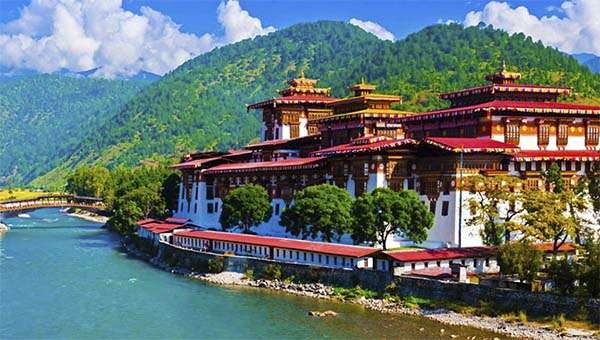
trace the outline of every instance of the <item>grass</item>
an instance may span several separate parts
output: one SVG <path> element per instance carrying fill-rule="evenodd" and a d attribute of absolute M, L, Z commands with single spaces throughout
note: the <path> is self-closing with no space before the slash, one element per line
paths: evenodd
<path fill-rule="evenodd" d="M 370 290 L 361 288 L 360 286 L 357 286 L 353 288 L 349 288 L 335 287 L 333 290 L 334 295 L 345 300 L 352 300 L 357 299 L 362 297 L 369 298 L 376 298 L 380 296 L 377 292 Z"/>
<path fill-rule="evenodd" d="M 20 189 L 0 189 L 0 201 L 9 200 L 15 200 L 32 199 L 41 196 L 48 195 L 48 192 L 39 192 Z"/>

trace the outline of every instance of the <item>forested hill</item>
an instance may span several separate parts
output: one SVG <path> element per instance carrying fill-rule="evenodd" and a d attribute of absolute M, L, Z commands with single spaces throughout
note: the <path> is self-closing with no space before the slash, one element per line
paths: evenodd
<path fill-rule="evenodd" d="M 6 80 L 0 84 L 0 186 L 13 184 L 26 183 L 57 166 L 62 159 L 71 154 L 84 136 L 98 128 L 127 101 L 135 95 L 149 82 L 77 78 L 64 76 L 43 74 L 32 76 L 25 76 L 15 80 Z"/>
<path fill-rule="evenodd" d="M 76 151 L 63 162 L 61 166 L 35 183 L 45 183 L 50 178 L 58 178 L 68 169 L 82 162 L 97 162 L 109 165 L 125 163 L 134 164 L 143 159 L 160 155 L 177 155 L 194 150 L 226 149 L 243 145 L 258 136 L 259 118 L 256 112 L 246 112 L 245 104 L 273 97 L 288 78 L 298 75 L 300 69 L 304 68 L 307 76 L 321 78 L 320 86 L 330 86 L 336 96 L 345 96 L 347 87 L 363 77 L 378 85 L 380 91 L 402 95 L 405 100 L 404 110 L 424 110 L 445 105 L 435 97 L 438 92 L 481 84 L 485 75 L 497 69 L 503 59 L 511 67 L 518 68 L 523 74 L 525 82 L 573 86 L 578 94 L 578 100 L 593 101 L 600 97 L 600 76 L 593 74 L 571 57 L 535 42 L 521 34 L 510 36 L 503 32 L 491 29 L 467 28 L 457 25 L 434 25 L 397 42 L 382 41 L 355 26 L 337 22 L 317 22 L 296 25 L 271 34 L 220 48 L 191 60 L 147 88 L 132 100 L 110 121 L 98 131 L 84 139 Z"/>

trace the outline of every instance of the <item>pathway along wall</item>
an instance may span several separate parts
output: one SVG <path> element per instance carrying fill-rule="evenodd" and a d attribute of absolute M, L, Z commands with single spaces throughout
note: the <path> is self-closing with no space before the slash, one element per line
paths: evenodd
<path fill-rule="evenodd" d="M 333 286 L 351 288 L 359 285 L 364 288 L 380 292 L 386 291 L 402 296 L 416 296 L 435 299 L 460 301 L 472 305 L 479 305 L 482 301 L 513 311 L 522 310 L 535 315 L 557 315 L 563 313 L 567 315 L 574 315 L 582 312 L 582 306 L 586 309 L 590 321 L 600 324 L 600 299 L 581 300 L 571 297 L 545 293 L 536 293 L 520 290 L 491 287 L 475 284 L 442 281 L 424 278 L 407 276 L 395 277 L 390 273 L 370 270 L 353 270 L 334 269 L 276 262 L 269 260 L 235 256 L 224 256 L 215 254 L 190 251 L 161 243 L 158 250 L 158 258 L 172 266 L 180 266 L 197 271 L 207 271 L 208 261 L 212 259 L 223 259 L 225 270 L 244 273 L 247 269 L 252 269 L 257 276 L 264 271 L 265 267 L 271 264 L 276 264 L 280 266 L 282 273 L 282 278 L 294 277 L 294 281 L 303 282 L 318 282 Z"/>

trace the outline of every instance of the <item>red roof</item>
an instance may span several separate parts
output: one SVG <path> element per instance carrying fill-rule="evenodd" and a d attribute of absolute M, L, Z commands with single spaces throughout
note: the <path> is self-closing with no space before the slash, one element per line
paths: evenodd
<path fill-rule="evenodd" d="M 533 247 L 537 249 L 547 253 L 551 253 L 553 250 L 553 243 L 551 242 L 544 242 L 546 243 L 541 243 L 533 244 Z M 576 245 L 570 242 L 565 242 L 559 247 L 558 251 L 561 252 L 573 252 L 577 249 Z"/>
<path fill-rule="evenodd" d="M 253 144 L 249 144 L 244 148 L 249 149 L 258 149 L 266 147 L 275 146 L 280 146 L 292 143 L 302 142 L 308 140 L 319 138 L 321 134 L 313 134 L 305 136 L 287 139 L 279 139 L 269 140 Z"/>
<path fill-rule="evenodd" d="M 395 260 L 401 262 L 415 262 L 437 260 L 445 260 L 462 258 L 485 257 L 495 255 L 495 249 L 490 247 L 467 247 L 465 248 L 451 248 L 429 249 L 411 251 L 407 251 L 385 252 L 386 255 Z"/>
<path fill-rule="evenodd" d="M 173 218 L 169 218 L 165 221 L 151 219 L 147 219 L 141 220 L 135 223 L 140 227 L 154 233 L 161 233 L 170 232 L 176 229 L 185 227 L 185 225 L 190 219 Z"/>
<path fill-rule="evenodd" d="M 323 157 L 308 157 L 306 158 L 295 158 L 282 160 L 259 162 L 235 163 L 220 165 L 204 170 L 204 173 L 209 174 L 213 174 L 235 172 L 271 171 L 281 170 L 304 169 L 316 168 L 320 166 L 320 161 L 324 159 Z"/>
<path fill-rule="evenodd" d="M 270 99 L 260 102 L 248 105 L 247 108 L 250 109 L 256 109 L 261 107 L 274 105 L 281 104 L 289 104 L 322 103 L 327 103 L 332 101 L 337 100 L 337 98 L 321 95 L 294 95 L 290 96 L 284 96 Z"/>
<path fill-rule="evenodd" d="M 354 142 L 335 146 L 312 152 L 311 155 L 318 156 L 322 156 L 338 154 L 358 153 L 384 150 L 409 144 L 416 144 L 415 140 L 409 139 L 388 139 L 384 140 L 379 140 L 371 143 L 361 144 L 355 144 Z"/>
<path fill-rule="evenodd" d="M 316 242 L 303 240 L 252 235 L 235 233 L 212 231 L 189 230 L 177 232 L 176 235 L 195 238 L 219 241 L 231 242 L 243 244 L 272 247 L 327 254 L 354 257 L 362 257 L 377 253 L 380 250 L 376 248 L 339 244 L 334 243 Z"/>
<path fill-rule="evenodd" d="M 596 150 L 524 150 L 514 154 L 513 158 L 518 161 L 533 161 L 556 160 L 565 160 L 588 161 L 596 160 L 600 159 L 600 151 Z"/>
<path fill-rule="evenodd" d="M 445 99 L 450 99 L 467 95 L 500 92 L 518 92 L 541 93 L 570 94 L 570 88 L 566 87 L 547 86 L 543 85 L 525 84 L 519 84 L 513 83 L 511 84 L 492 84 L 469 88 L 461 90 L 444 93 L 440 94 L 440 98 Z"/>
<path fill-rule="evenodd" d="M 191 169 L 198 168 L 212 161 L 219 160 L 217 159 L 222 159 L 222 157 L 211 157 L 213 158 L 209 158 L 193 160 L 176 164 L 171 166 L 171 168 L 178 169 Z"/>
<path fill-rule="evenodd" d="M 576 114 L 600 114 L 600 106 L 593 106 L 568 103 L 546 102 L 518 101 L 505 101 L 496 100 L 488 102 L 469 106 L 432 111 L 403 117 L 403 121 L 416 121 L 426 119 L 448 117 L 485 111 L 486 112 L 505 110 L 533 113 L 553 113 Z"/>
<path fill-rule="evenodd" d="M 462 151 L 463 152 L 514 152 L 519 150 L 518 146 L 511 144 L 502 142 L 488 138 L 478 138 L 432 137 L 426 137 L 423 142 L 430 144 L 448 151 L 458 152 Z"/>

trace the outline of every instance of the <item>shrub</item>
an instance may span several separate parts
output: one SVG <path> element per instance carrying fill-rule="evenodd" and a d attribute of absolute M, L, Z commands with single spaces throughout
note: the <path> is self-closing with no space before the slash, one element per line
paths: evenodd
<path fill-rule="evenodd" d="M 280 265 L 276 264 L 268 264 L 263 270 L 260 276 L 264 279 L 273 280 L 280 279 L 282 276 L 282 269 Z"/>
<path fill-rule="evenodd" d="M 246 279 L 251 280 L 253 280 L 255 276 L 254 270 L 251 268 L 247 268 L 245 271 L 244 275 Z"/>
<path fill-rule="evenodd" d="M 563 330 L 565 329 L 566 321 L 564 314 L 561 314 L 557 316 L 553 316 L 550 324 L 551 328 L 557 330 Z"/>
<path fill-rule="evenodd" d="M 224 268 L 224 260 L 221 258 L 217 258 L 213 259 L 209 259 L 207 264 L 208 270 L 211 273 L 219 273 L 223 272 Z"/>
<path fill-rule="evenodd" d="M 569 262 L 565 256 L 563 259 L 553 259 L 548 268 L 548 273 L 549 277 L 553 280 L 555 285 L 555 289 L 562 294 L 573 294 L 576 288 L 575 283 L 577 280 L 577 264 Z"/>
<path fill-rule="evenodd" d="M 337 287 L 333 289 L 334 296 L 342 297 L 345 300 L 349 300 L 356 299 L 361 297 L 370 298 L 375 298 L 379 296 L 376 292 L 366 289 L 361 288 L 360 286 L 357 286 L 353 288 L 347 288 Z"/>
<path fill-rule="evenodd" d="M 498 250 L 498 261 L 502 274 L 507 275 L 516 275 L 521 280 L 529 282 L 533 281 L 537 276 L 537 274 L 541 267 L 543 260 L 543 256 L 542 252 L 532 247 L 527 242 L 513 242 L 501 246 Z"/>

